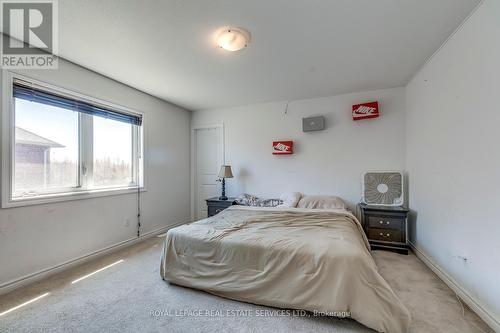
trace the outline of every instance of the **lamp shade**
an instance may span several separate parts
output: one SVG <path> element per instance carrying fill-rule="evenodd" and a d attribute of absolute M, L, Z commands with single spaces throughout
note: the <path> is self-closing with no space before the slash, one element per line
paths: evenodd
<path fill-rule="evenodd" d="M 230 165 L 222 165 L 218 176 L 220 178 L 233 178 L 232 170 Z"/>

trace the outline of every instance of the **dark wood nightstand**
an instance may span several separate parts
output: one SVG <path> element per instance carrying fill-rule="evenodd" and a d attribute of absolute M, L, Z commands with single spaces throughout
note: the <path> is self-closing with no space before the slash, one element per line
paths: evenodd
<path fill-rule="evenodd" d="M 207 199 L 206 199 L 208 210 L 208 217 L 214 216 L 215 215 L 232 205 L 236 198 L 228 198 L 228 200 L 219 200 L 218 196 L 213 198 Z"/>
<path fill-rule="evenodd" d="M 408 209 L 403 207 L 370 206 L 365 204 L 358 204 L 361 214 L 361 222 L 370 244 L 373 250 L 381 249 L 382 250 L 387 250 L 407 255 L 409 246 L 407 236 L 407 221 Z"/>

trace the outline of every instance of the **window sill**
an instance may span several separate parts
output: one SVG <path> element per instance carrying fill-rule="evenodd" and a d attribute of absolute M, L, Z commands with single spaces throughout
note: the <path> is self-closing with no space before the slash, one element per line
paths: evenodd
<path fill-rule="evenodd" d="M 10 208 L 34 205 L 53 203 L 68 201 L 87 199 L 109 196 L 116 196 L 137 193 L 137 187 L 130 187 L 128 188 L 118 188 L 112 189 L 108 188 L 104 189 L 97 189 L 77 192 L 73 192 L 41 195 L 34 197 L 14 199 L 2 203 L 2 208 Z M 143 186 L 140 191 L 144 192 L 148 191 Z"/>

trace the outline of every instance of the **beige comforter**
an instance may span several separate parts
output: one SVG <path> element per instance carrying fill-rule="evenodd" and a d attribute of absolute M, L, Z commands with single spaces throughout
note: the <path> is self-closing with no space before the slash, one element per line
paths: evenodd
<path fill-rule="evenodd" d="M 161 264 L 161 276 L 166 280 L 179 285 L 201 289 L 220 296 L 242 301 L 288 309 L 300 309 L 331 314 L 349 312 L 352 318 L 369 327 L 381 332 L 399 333 L 408 331 L 410 319 L 408 311 L 378 272 L 373 259 L 370 254 L 367 240 L 357 219 L 345 210 L 288 209 L 233 206 L 216 216 L 169 230 L 166 237 Z"/>

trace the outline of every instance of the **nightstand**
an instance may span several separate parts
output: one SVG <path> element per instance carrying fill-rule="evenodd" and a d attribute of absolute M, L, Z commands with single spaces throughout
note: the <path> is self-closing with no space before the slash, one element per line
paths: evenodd
<path fill-rule="evenodd" d="M 214 216 L 215 215 L 232 205 L 236 198 L 228 198 L 228 200 L 219 200 L 218 196 L 213 198 L 207 199 L 206 199 L 208 210 L 208 217 Z"/>
<path fill-rule="evenodd" d="M 360 203 L 358 204 L 361 214 L 361 222 L 370 244 L 373 250 L 386 250 L 408 255 L 409 247 L 407 233 L 407 221 L 408 209 L 403 207 L 372 206 Z"/>

